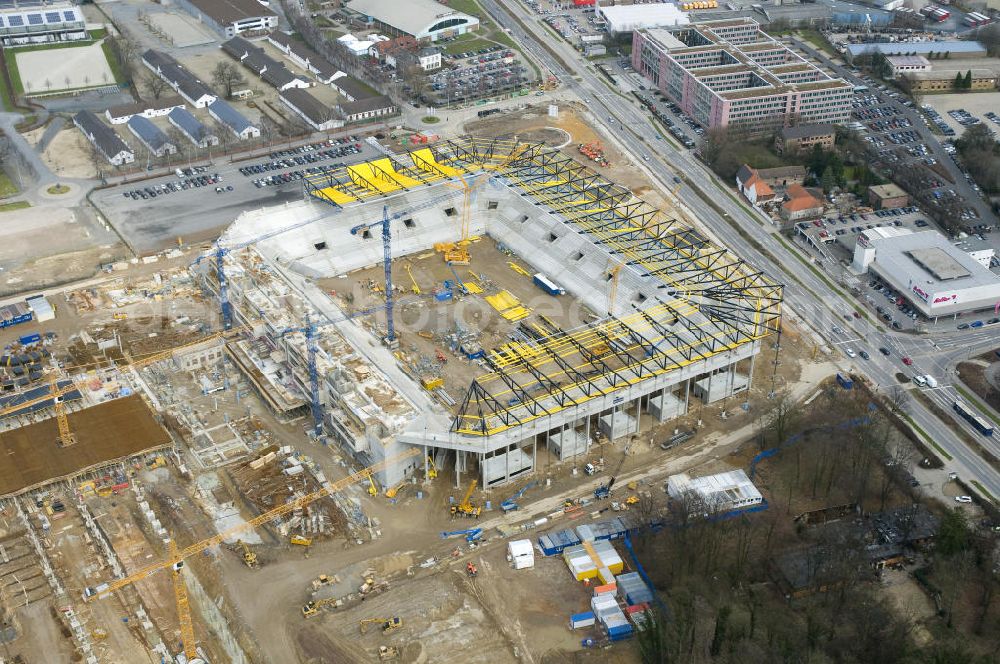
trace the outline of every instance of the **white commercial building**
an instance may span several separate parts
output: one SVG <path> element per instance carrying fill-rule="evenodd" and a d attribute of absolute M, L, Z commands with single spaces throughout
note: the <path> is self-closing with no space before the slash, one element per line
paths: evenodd
<path fill-rule="evenodd" d="M 699 511 L 715 514 L 746 508 L 763 503 L 763 496 L 742 470 L 739 469 L 698 478 L 693 478 L 683 473 L 669 477 L 666 488 L 671 499 L 692 501 L 692 512 Z"/>
<path fill-rule="evenodd" d="M 435 41 L 441 38 L 452 37 L 478 29 L 480 22 L 477 17 L 457 11 L 433 0 L 351 0 L 342 6 L 347 11 L 357 15 L 371 27 L 389 33 L 394 36 L 409 35 L 420 41 Z"/>
<path fill-rule="evenodd" d="M 598 6 L 597 11 L 607 23 L 609 34 L 632 32 L 635 30 L 686 25 L 690 23 L 689 17 L 674 4 L 670 3 L 651 3 L 645 4 Z"/>
<path fill-rule="evenodd" d="M 891 70 L 891 77 L 895 78 L 901 74 L 905 75 L 914 73 L 927 72 L 931 70 L 931 65 L 929 60 L 923 56 L 917 55 L 894 55 L 886 58 Z"/>
<path fill-rule="evenodd" d="M 955 245 L 937 231 L 909 232 L 905 229 L 874 228 L 865 231 L 858 236 L 854 253 L 853 268 L 857 273 L 873 272 L 903 296 L 923 315 L 930 318 L 992 308 L 1000 301 L 1000 278 L 987 268 L 994 252 L 983 243 L 966 242 Z"/>

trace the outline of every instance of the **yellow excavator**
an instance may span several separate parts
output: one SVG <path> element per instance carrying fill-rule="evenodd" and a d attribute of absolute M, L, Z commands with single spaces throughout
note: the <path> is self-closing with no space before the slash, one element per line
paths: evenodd
<path fill-rule="evenodd" d="M 374 482 L 371 473 L 367 477 L 370 483 L 368 488 L 368 492 L 371 497 L 376 497 L 378 494 L 378 490 Z"/>
<path fill-rule="evenodd" d="M 377 623 L 381 623 L 383 633 L 391 632 L 403 626 L 402 618 L 396 617 L 391 618 L 370 618 L 361 620 L 359 624 L 362 633 L 366 633 L 370 625 Z"/>
<path fill-rule="evenodd" d="M 238 540 L 237 545 L 242 548 L 242 556 L 244 564 L 249 568 L 254 569 L 258 567 L 258 559 L 257 555 L 246 543 L 241 540 Z"/>
<path fill-rule="evenodd" d="M 334 605 L 338 602 L 338 598 L 331 597 L 319 600 L 310 601 L 303 605 L 301 611 L 304 618 L 308 618 L 317 615 L 320 610 L 329 605 Z"/>
<path fill-rule="evenodd" d="M 478 519 L 482 511 L 482 506 L 472 504 L 470 501 L 471 496 L 478 484 L 478 480 L 474 479 L 470 484 L 460 503 L 451 506 L 450 510 L 453 517 L 458 516 L 469 517 Z"/>
<path fill-rule="evenodd" d="M 438 475 L 438 472 L 433 460 L 430 456 L 427 456 L 427 479 L 436 479 Z"/>

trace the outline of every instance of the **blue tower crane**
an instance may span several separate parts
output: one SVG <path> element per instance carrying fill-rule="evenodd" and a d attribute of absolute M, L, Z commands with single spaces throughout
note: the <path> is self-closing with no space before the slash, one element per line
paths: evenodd
<path fill-rule="evenodd" d="M 383 208 L 383 218 L 379 221 L 358 225 L 350 229 L 351 235 L 357 235 L 373 227 L 380 226 L 383 246 L 383 255 L 385 282 L 387 330 L 385 341 L 388 346 L 392 347 L 396 344 L 396 340 L 393 316 L 393 291 L 391 271 L 391 240 L 390 217 L 387 204 Z M 398 218 L 404 213 L 398 213 L 393 218 Z"/>

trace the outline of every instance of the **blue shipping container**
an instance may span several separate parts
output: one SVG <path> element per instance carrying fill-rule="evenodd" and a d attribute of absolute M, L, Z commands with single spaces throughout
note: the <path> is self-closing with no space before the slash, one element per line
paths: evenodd
<path fill-rule="evenodd" d="M 836 378 L 837 382 L 843 389 L 847 390 L 851 390 L 853 387 L 853 381 L 848 377 L 840 373 L 837 373 Z"/>
<path fill-rule="evenodd" d="M 19 337 L 19 343 L 25 346 L 40 342 L 41 340 L 41 335 L 38 333 L 30 334 Z"/>
<path fill-rule="evenodd" d="M 537 273 L 533 275 L 533 283 L 550 295 L 554 296 L 563 295 L 566 293 L 565 289 L 560 287 L 546 277 L 541 273 Z"/>

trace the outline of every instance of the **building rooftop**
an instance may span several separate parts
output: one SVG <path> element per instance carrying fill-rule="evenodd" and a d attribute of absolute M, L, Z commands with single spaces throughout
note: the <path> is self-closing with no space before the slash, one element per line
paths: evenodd
<path fill-rule="evenodd" d="M 378 96 L 378 93 L 366 84 L 350 75 L 348 75 L 335 79 L 334 85 L 345 92 L 357 102 L 365 98 Z"/>
<path fill-rule="evenodd" d="M 869 187 L 869 191 L 873 193 L 880 198 L 884 199 L 889 198 L 895 198 L 904 196 L 908 196 L 902 188 L 895 184 L 891 183 L 881 185 L 873 185 Z"/>
<path fill-rule="evenodd" d="M 332 116 L 332 110 L 307 91 L 299 88 L 290 88 L 279 93 L 279 96 L 304 114 L 309 120 L 317 125 L 322 124 L 330 120 Z"/>
<path fill-rule="evenodd" d="M 192 114 L 184 108 L 175 108 L 168 114 L 168 118 L 174 122 L 187 134 L 196 141 L 200 141 L 212 134 L 204 124 L 200 121 Z"/>
<path fill-rule="evenodd" d="M 209 110 L 222 122 L 238 133 L 241 133 L 247 129 L 254 126 L 249 120 L 233 108 L 230 104 L 223 100 L 218 99 L 207 106 Z"/>
<path fill-rule="evenodd" d="M 415 35 L 427 29 L 435 23 L 443 19 L 464 17 L 475 19 L 471 15 L 460 12 L 432 0 L 407 0 L 400 2 L 393 0 L 351 0 L 343 6 L 349 10 L 365 15 L 408 34 Z"/>
<path fill-rule="evenodd" d="M 732 501 L 762 501 L 762 495 L 753 483 L 742 469 L 735 470 L 697 478 L 692 478 L 683 473 L 669 477 L 667 485 L 669 494 L 673 498 L 680 498 L 688 494 L 694 494 L 708 505 L 717 504 L 724 505 Z"/>
<path fill-rule="evenodd" d="M 105 124 L 95 115 L 89 111 L 80 111 L 74 117 L 74 122 L 88 134 L 93 136 L 95 142 L 99 148 L 106 156 L 111 157 L 123 151 L 132 152 L 128 146 L 114 130 Z"/>
<path fill-rule="evenodd" d="M 268 16 L 276 16 L 274 12 L 255 0 L 187 0 L 194 6 L 218 23 L 223 25 L 249 18 Z"/>
<path fill-rule="evenodd" d="M 929 60 L 922 56 L 916 55 L 893 55 L 886 58 L 886 59 L 893 67 L 906 66 L 929 66 L 930 64 Z"/>
<path fill-rule="evenodd" d="M 151 149 L 155 151 L 160 150 L 164 145 L 171 144 L 168 136 L 158 127 L 145 117 L 140 115 L 133 115 L 128 121 L 129 128 Z"/>
<path fill-rule="evenodd" d="M 139 114 L 149 110 L 158 110 L 181 106 L 184 106 L 185 102 L 181 97 L 175 95 L 171 95 L 157 99 L 113 106 L 107 110 L 110 116 L 114 118 L 124 117 Z"/>
<path fill-rule="evenodd" d="M 977 286 L 995 286 L 1000 284 L 1000 279 L 966 252 L 950 243 L 946 237 L 937 231 L 923 231 L 889 238 L 869 238 L 877 251 L 875 261 L 885 271 L 893 272 L 899 282 L 919 287 L 923 285 L 938 287 L 945 284 L 951 288 L 969 288 Z"/>
<path fill-rule="evenodd" d="M 972 41 L 946 40 L 948 41 L 916 42 L 910 42 L 846 44 L 845 47 L 848 54 L 852 57 L 865 54 L 878 52 L 884 55 L 916 54 L 943 53 L 986 54 L 986 48 L 978 42 Z"/>
<path fill-rule="evenodd" d="M 656 26 L 669 26 L 686 25 L 690 23 L 689 16 L 673 3 L 656 2 L 658 3 L 600 6 L 599 11 L 606 19 L 611 29 L 625 31 Z"/>
<path fill-rule="evenodd" d="M 347 116 L 392 107 L 395 105 L 390 98 L 384 95 L 364 98 L 353 102 L 348 102 L 338 105 L 342 113 Z"/>
<path fill-rule="evenodd" d="M 788 186 L 785 192 L 788 199 L 781 206 L 789 212 L 796 212 L 821 207 L 823 206 L 823 201 L 814 196 L 810 191 L 798 183 L 795 183 Z"/>

